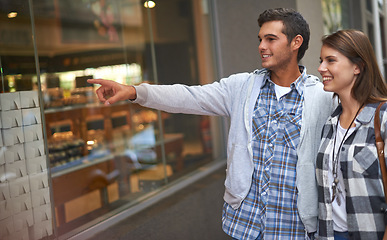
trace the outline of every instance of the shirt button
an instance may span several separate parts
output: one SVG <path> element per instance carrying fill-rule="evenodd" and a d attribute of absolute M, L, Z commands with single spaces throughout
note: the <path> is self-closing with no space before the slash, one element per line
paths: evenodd
<path fill-rule="evenodd" d="M 277 121 L 275 120 L 272 121 L 273 124 L 277 124 Z"/>
<path fill-rule="evenodd" d="M 267 196 L 266 192 L 263 192 L 261 196 L 262 198 L 262 200 L 265 204 L 267 201 Z"/>
<path fill-rule="evenodd" d="M 267 171 L 267 172 L 271 169 L 268 167 L 269 166 L 265 167 L 265 171 Z"/>

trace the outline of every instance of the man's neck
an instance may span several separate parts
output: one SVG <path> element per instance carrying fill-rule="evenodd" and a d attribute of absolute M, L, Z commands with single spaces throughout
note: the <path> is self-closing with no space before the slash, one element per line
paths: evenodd
<path fill-rule="evenodd" d="M 298 79 L 298 78 L 301 74 L 298 64 L 296 65 L 295 65 L 290 68 L 290 67 L 283 69 L 275 70 L 271 70 L 271 80 L 276 84 L 280 86 L 286 87 L 290 87 L 291 83 Z"/>

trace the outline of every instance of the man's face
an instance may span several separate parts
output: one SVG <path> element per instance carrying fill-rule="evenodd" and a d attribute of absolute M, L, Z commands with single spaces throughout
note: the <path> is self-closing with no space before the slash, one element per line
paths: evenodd
<path fill-rule="evenodd" d="M 260 41 L 259 48 L 259 52 L 261 57 L 262 63 L 262 67 L 270 70 L 275 71 L 279 68 L 286 68 L 287 64 L 289 64 L 294 53 L 291 49 L 291 45 L 290 45 L 286 36 L 282 31 L 284 26 L 282 21 L 271 21 L 263 24 L 260 29 L 258 36 Z"/>

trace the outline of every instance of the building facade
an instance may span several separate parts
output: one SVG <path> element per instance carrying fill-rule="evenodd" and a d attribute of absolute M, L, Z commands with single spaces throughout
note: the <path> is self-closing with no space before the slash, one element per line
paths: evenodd
<path fill-rule="evenodd" d="M 374 47 L 382 72 L 386 72 L 386 0 L 243 0 L 169 0 L 157 1 L 121 0 L 6 0 L 0 2 L 0 66 L 1 72 L 0 117 L 0 239 L 83 239 L 111 226 L 139 209 L 150 199 L 156 199 L 174 189 L 178 191 L 191 181 L 225 166 L 228 120 L 223 118 L 166 113 L 141 107 L 128 102 L 122 102 L 106 107 L 98 102 L 94 93 L 98 86 L 89 85 L 86 80 L 90 78 L 104 78 L 127 84 L 139 84 L 143 82 L 158 84 L 207 84 L 238 72 L 250 72 L 260 67 L 257 17 L 264 9 L 279 7 L 293 8 L 301 12 L 310 24 L 311 34 L 309 49 L 301 63 L 307 67 L 309 73 L 319 76 L 317 71 L 322 36 L 343 28 L 356 28 L 368 34 Z"/>

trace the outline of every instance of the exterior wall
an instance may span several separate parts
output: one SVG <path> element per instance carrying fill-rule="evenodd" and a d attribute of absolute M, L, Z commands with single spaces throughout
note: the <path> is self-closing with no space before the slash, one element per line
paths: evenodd
<path fill-rule="evenodd" d="M 317 69 L 318 65 L 321 45 L 320 40 L 323 33 L 321 7 L 321 0 L 294 0 L 290 1 L 276 0 L 275 1 L 269 0 L 260 1 L 252 0 L 247 0 L 242 2 L 230 0 L 214 0 L 215 22 L 215 32 L 217 43 L 219 67 L 219 77 L 226 77 L 234 73 L 247 71 L 249 72 L 261 67 L 261 62 L 258 51 L 258 37 L 259 27 L 257 21 L 259 14 L 266 9 L 280 7 L 291 8 L 295 9 L 301 13 L 309 23 L 311 31 L 311 37 L 308 49 L 301 63 L 306 65 L 309 73 L 319 76 Z"/>
<path fill-rule="evenodd" d="M 361 6 L 361 0 L 351 0 L 353 1 L 349 1 L 351 5 L 350 4 L 351 8 L 352 16 L 351 23 L 353 25 L 349 27 L 353 28 L 360 29 L 362 28 L 362 18 L 363 20 L 362 13 L 362 8 L 358 6 Z M 357 17 L 354 17 L 355 16 Z"/>
<path fill-rule="evenodd" d="M 322 26 L 321 1 L 317 0 L 296 0 L 292 1 L 274 0 L 266 0 L 262 1 L 250 0 L 241 1 L 225 0 L 214 0 L 215 22 L 215 35 L 218 53 L 219 69 L 219 77 L 226 77 L 234 73 L 247 71 L 248 72 L 261 67 L 261 63 L 258 51 L 258 40 L 257 36 L 259 29 L 257 21 L 259 14 L 266 9 L 279 7 L 292 8 L 298 10 L 306 19 L 310 25 L 311 33 L 310 47 L 301 63 L 306 65 L 309 73 L 319 75 L 317 70 L 321 44 L 320 40 L 323 33 Z"/>
<path fill-rule="evenodd" d="M 319 65 L 319 61 L 321 45 L 321 38 L 323 35 L 323 21 L 321 4 L 321 0 L 312 0 L 314 1 L 306 0 L 297 0 L 297 10 L 302 14 L 309 24 L 311 35 L 308 49 L 304 57 L 301 62 L 301 64 L 305 65 L 307 69 L 309 74 L 312 74 L 318 77 L 321 77 L 317 70 Z"/>

